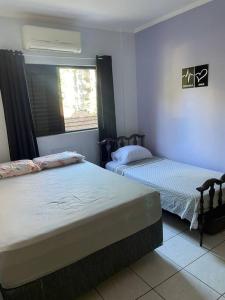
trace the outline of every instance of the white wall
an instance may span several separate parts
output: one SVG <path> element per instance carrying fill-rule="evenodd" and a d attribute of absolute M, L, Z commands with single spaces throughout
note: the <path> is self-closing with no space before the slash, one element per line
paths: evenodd
<path fill-rule="evenodd" d="M 99 162 L 99 148 L 97 143 L 98 139 L 98 130 L 88 130 L 84 132 L 80 131 L 75 133 L 70 133 L 43 137 L 38 139 L 38 143 L 39 147 L 40 155 L 55 153 L 62 152 L 64 149 L 72 151 L 75 150 L 81 153 L 87 157 L 89 161 L 94 162 Z"/>
<path fill-rule="evenodd" d="M 77 65 L 78 64 L 85 65 L 93 64 L 95 60 L 95 55 L 111 55 L 113 60 L 113 68 L 116 112 L 117 126 L 118 134 L 129 134 L 137 131 L 137 107 L 136 84 L 135 51 L 135 42 L 133 33 L 121 33 L 94 29 L 80 28 L 74 28 L 66 26 L 49 23 L 41 23 L 37 21 L 32 22 L 30 21 L 2 18 L 0 18 L 0 49 L 22 49 L 21 30 L 24 24 L 44 26 L 66 29 L 74 29 L 80 31 L 82 35 L 82 54 L 71 57 L 67 57 L 64 55 L 57 56 L 47 53 L 45 55 L 38 53 L 25 53 L 27 63 L 43 63 L 52 64 L 52 63 Z M 69 148 L 89 149 L 86 154 L 88 159 L 95 162 L 98 156 L 96 145 L 98 139 L 96 131 L 89 131 L 48 137 L 40 138 L 38 140 L 41 154 L 52 153 L 56 152 L 56 149 Z M 0 108 L 0 141 L 3 141 L 4 149 L 8 147 L 6 142 L 5 131 L 1 129 L 4 124 L 4 117 Z M 0 151 L 0 161 L 8 160 L 8 156 Z"/>
<path fill-rule="evenodd" d="M 6 129 L 4 115 L 3 107 L 2 103 L 1 94 L 0 95 L 0 161 L 8 161 L 9 159 L 9 154 L 8 143 Z"/>

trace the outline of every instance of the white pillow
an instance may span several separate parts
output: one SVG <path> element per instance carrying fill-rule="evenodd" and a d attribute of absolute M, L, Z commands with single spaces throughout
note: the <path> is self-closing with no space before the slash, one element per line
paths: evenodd
<path fill-rule="evenodd" d="M 151 158 L 153 157 L 151 152 L 147 149 L 141 146 L 135 145 L 129 145 L 121 148 L 111 154 L 113 162 L 114 161 L 116 161 L 122 164 L 126 164 L 131 162 L 146 159 Z"/>

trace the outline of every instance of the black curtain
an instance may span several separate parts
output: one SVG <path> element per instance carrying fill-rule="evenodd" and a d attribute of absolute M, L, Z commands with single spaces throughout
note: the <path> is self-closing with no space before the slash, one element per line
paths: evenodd
<path fill-rule="evenodd" d="M 97 56 L 96 59 L 97 83 L 97 93 L 98 109 L 99 137 L 100 141 L 106 138 L 117 138 L 116 122 L 115 109 L 114 92 L 113 79 L 112 64 L 112 60 L 111 56 Z"/>
<path fill-rule="evenodd" d="M 34 129 L 27 86 L 25 71 L 25 65 L 23 53 L 17 51 L 15 52 L 7 50 L 0 50 L 0 89 L 2 97 L 6 123 L 10 154 L 11 160 L 27 159 L 31 159 L 39 155 L 37 141 L 34 133 Z"/>

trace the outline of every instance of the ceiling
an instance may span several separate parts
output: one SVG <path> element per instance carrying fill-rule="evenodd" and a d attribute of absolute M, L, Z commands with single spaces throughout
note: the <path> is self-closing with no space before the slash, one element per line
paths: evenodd
<path fill-rule="evenodd" d="M 25 18 L 33 17 L 40 18 L 58 18 L 72 22 L 76 25 L 88 27 L 109 29 L 110 30 L 135 32 L 170 18 L 183 12 L 211 1 L 213 0 L 0 0 L 0 14 L 1 16 Z"/>

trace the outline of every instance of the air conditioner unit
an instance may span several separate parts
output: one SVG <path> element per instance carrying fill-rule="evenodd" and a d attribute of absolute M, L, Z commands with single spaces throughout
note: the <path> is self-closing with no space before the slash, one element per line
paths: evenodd
<path fill-rule="evenodd" d="M 54 51 L 76 53 L 81 53 L 81 38 L 79 32 L 62 30 L 55 29 L 42 27 L 31 26 L 25 25 L 23 28 L 23 43 L 24 49 L 29 50 L 43 50 Z"/>

